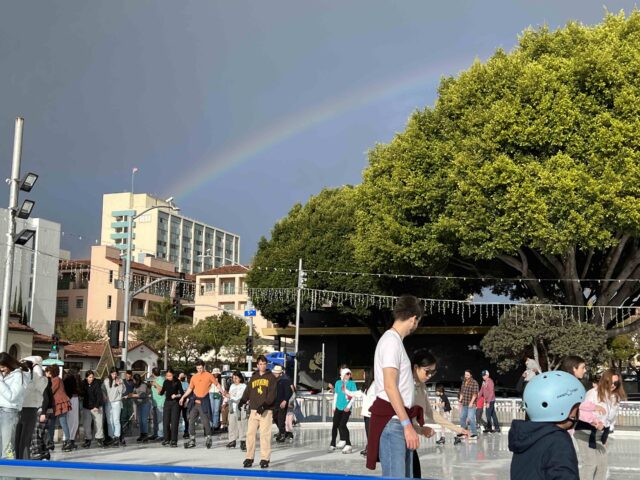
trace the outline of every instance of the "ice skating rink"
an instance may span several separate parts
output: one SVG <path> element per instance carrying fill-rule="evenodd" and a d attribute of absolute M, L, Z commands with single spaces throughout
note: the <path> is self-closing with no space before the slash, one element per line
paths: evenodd
<path fill-rule="evenodd" d="M 463 441 L 460 445 L 453 446 L 453 437 L 449 433 L 445 446 L 435 445 L 435 438 L 422 441 L 419 451 L 423 478 L 466 480 L 475 479 L 500 480 L 509 478 L 510 453 L 507 446 L 507 433 L 481 435 L 477 441 Z M 350 427 L 355 453 L 346 455 L 338 451 L 329 454 L 330 425 L 307 424 L 295 429 L 296 438 L 293 444 L 280 445 L 274 442 L 270 470 L 342 474 L 371 475 L 380 476 L 380 470 L 370 471 L 365 468 L 364 459 L 358 452 L 365 446 L 363 424 L 353 423 Z M 109 463 L 123 463 L 213 467 L 240 469 L 245 456 L 238 448 L 231 450 L 226 449 L 227 438 L 225 434 L 215 437 L 213 449 L 205 450 L 203 437 L 198 437 L 196 448 L 187 450 L 182 447 L 182 440 L 179 448 L 162 447 L 160 443 L 136 444 L 134 439 L 129 439 L 129 446 L 103 449 L 94 448 L 68 453 L 54 452 L 52 460 Z M 616 480 L 640 479 L 640 431 L 616 431 L 610 439 L 610 466 L 609 479 Z M 253 471 L 260 477 L 258 448 Z"/>

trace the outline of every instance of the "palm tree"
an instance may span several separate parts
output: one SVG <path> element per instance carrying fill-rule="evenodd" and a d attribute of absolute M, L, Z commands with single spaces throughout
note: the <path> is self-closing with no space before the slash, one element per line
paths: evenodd
<path fill-rule="evenodd" d="M 164 327 L 164 369 L 168 369 L 169 331 L 173 325 L 180 324 L 190 323 L 193 321 L 190 317 L 179 315 L 174 315 L 173 310 L 173 305 L 170 299 L 165 298 L 162 303 L 154 303 L 146 318 L 150 320 L 159 326 Z"/>

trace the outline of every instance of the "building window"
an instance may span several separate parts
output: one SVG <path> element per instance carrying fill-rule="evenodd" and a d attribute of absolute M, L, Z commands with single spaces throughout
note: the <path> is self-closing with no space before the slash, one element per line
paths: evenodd
<path fill-rule="evenodd" d="M 235 304 L 232 302 L 227 302 L 225 303 L 219 303 L 219 308 L 223 309 L 225 311 L 233 311 L 235 308 Z"/>
<path fill-rule="evenodd" d="M 57 297 L 56 310 L 56 317 L 68 317 L 69 300 L 68 297 L 59 297 L 58 299 Z"/>
<path fill-rule="evenodd" d="M 231 280 L 229 281 L 221 281 L 220 286 L 220 290 L 219 294 L 224 295 L 231 295 L 235 294 L 235 280 Z"/>
<path fill-rule="evenodd" d="M 83 309 L 84 307 L 84 297 L 76 297 L 76 309 Z"/>
<path fill-rule="evenodd" d="M 107 297 L 107 309 L 111 309 L 112 305 L 112 297 L 113 296 L 109 295 Z"/>
<path fill-rule="evenodd" d="M 113 281 L 113 272 L 114 274 L 113 270 L 110 270 L 109 273 L 109 278 L 108 282 L 110 285 Z"/>

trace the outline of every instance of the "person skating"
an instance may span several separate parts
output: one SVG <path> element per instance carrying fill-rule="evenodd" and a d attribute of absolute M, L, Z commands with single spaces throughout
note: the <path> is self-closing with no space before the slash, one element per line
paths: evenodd
<path fill-rule="evenodd" d="M 161 396 L 165 397 L 164 404 L 163 415 L 164 437 L 162 443 L 163 447 L 169 445 L 174 448 L 178 446 L 177 442 L 180 414 L 180 406 L 178 402 L 184 393 L 182 383 L 174 376 L 174 372 L 170 367 L 166 372 L 164 381 L 161 387 L 155 386 Z"/>
<path fill-rule="evenodd" d="M 126 370 L 123 384 L 125 387 L 125 393 L 122 401 L 121 424 L 121 439 L 124 441 L 126 435 L 130 433 L 134 411 L 134 399 L 130 396 L 133 392 L 135 387 L 132 370 Z"/>
<path fill-rule="evenodd" d="M 56 365 L 51 365 L 46 368 L 46 375 L 51 381 L 51 385 L 53 397 L 53 411 L 49 421 L 49 442 L 53 444 L 56 423 L 58 420 L 63 431 L 63 442 L 62 451 L 71 451 L 73 446 L 69 443 L 70 435 L 67 420 L 67 414 L 71 409 L 71 402 L 64 389 L 63 381 L 60 377 L 59 367 Z"/>
<path fill-rule="evenodd" d="M 215 379 L 215 383 L 210 386 L 209 391 L 209 397 L 211 408 L 211 413 L 210 420 L 212 432 L 216 432 L 220 429 L 221 423 L 221 409 L 223 401 L 223 395 L 225 391 L 221 381 L 221 370 L 218 368 L 213 368 L 211 373 Z"/>
<path fill-rule="evenodd" d="M 189 426 L 188 416 L 189 412 L 186 405 L 180 405 L 180 411 L 182 419 L 183 427 L 183 438 L 186 439 L 190 437 L 188 432 Z M 185 392 L 189 387 L 189 383 L 186 374 L 183 372 L 179 372 L 178 378 L 180 381 Z"/>
<path fill-rule="evenodd" d="M 77 447 L 75 442 L 78 432 L 79 427 L 81 410 L 80 407 L 80 398 L 79 398 L 82 381 L 78 373 L 77 369 L 71 367 L 63 377 L 63 383 L 65 391 L 71 402 L 71 409 L 67 414 L 67 421 L 69 429 L 69 441 L 71 450 L 75 450 Z"/>
<path fill-rule="evenodd" d="M 276 397 L 276 403 L 274 413 L 276 424 L 278 428 L 278 433 L 276 437 L 276 443 L 284 443 L 286 440 L 286 419 L 289 401 L 293 393 L 291 381 L 284 371 L 283 367 L 277 364 L 272 370 L 272 374 L 276 377 L 277 381 L 276 388 L 277 392 Z"/>
<path fill-rule="evenodd" d="M 153 429 L 153 433 L 149 440 L 153 441 L 164 438 L 164 427 L 163 423 L 164 413 L 164 403 L 165 399 L 164 396 L 158 394 L 157 387 L 162 387 L 165 379 L 164 375 L 161 375 L 160 369 L 158 367 L 154 367 L 149 382 L 151 389 L 151 393 Z"/>
<path fill-rule="evenodd" d="M 104 447 L 103 412 L 104 399 L 101 386 L 101 381 L 96 379 L 93 371 L 89 370 L 85 374 L 85 378 L 82 383 L 83 403 L 83 415 L 84 439 L 83 448 L 90 448 L 92 440 L 92 425 L 94 426 L 95 438 L 100 447 Z"/>
<path fill-rule="evenodd" d="M 107 427 L 109 439 L 105 444 L 110 445 L 127 445 L 121 433 L 121 423 L 122 401 L 126 394 L 126 387 L 123 382 L 119 377 L 119 373 L 116 367 L 111 367 L 108 379 L 104 381 L 102 386 L 105 400 L 105 413 L 107 421 Z"/>
<path fill-rule="evenodd" d="M 26 387 L 19 419 L 15 432 L 15 459 L 31 459 L 31 454 L 30 445 L 43 401 L 44 396 L 44 392 L 48 385 L 48 381 L 41 366 L 42 358 L 38 356 L 30 356 L 21 361 L 28 367 L 31 380 Z"/>
<path fill-rule="evenodd" d="M 143 381 L 141 376 L 137 373 L 133 375 L 134 388 L 133 391 L 128 397 L 133 399 L 137 408 L 137 416 L 139 423 L 140 435 L 136 440 L 138 443 L 147 442 L 149 438 L 149 413 L 151 409 L 151 394 L 148 385 Z"/>
<path fill-rule="evenodd" d="M 415 332 L 423 315 L 422 306 L 416 296 L 404 295 L 397 300 L 393 313 L 394 321 L 392 328 L 386 331 L 377 343 L 374 358 L 374 367 L 376 390 L 376 399 L 370 409 L 371 415 L 366 467 L 371 470 L 375 470 L 377 461 L 381 463 L 383 476 L 412 478 L 412 451 L 419 447 L 420 439 L 410 419 L 418 417 L 420 426 L 424 424 L 421 408 L 413 407 L 414 385 L 411 362 L 404 347 L 403 339 Z"/>
<path fill-rule="evenodd" d="M 239 439 L 240 445 L 241 451 L 246 451 L 247 416 L 245 411 L 241 409 L 239 405 L 247 386 L 245 383 L 244 377 L 241 372 L 235 371 L 232 376 L 232 384 L 229 389 L 225 394 L 228 398 L 229 410 L 229 443 L 225 446 L 228 448 L 235 448 Z"/>
<path fill-rule="evenodd" d="M 478 383 L 473 378 L 470 370 L 466 370 L 459 394 L 460 418 L 460 427 L 466 430 L 467 424 L 467 420 L 469 420 L 471 434 L 470 439 L 477 439 L 476 416 L 476 405 L 479 389 Z M 458 435 L 460 438 L 462 435 Z"/>
<path fill-rule="evenodd" d="M 207 449 L 212 447 L 212 433 L 210 421 L 211 415 L 211 407 L 209 397 L 209 391 L 211 386 L 218 381 L 211 373 L 206 371 L 204 361 L 198 360 L 196 363 L 196 369 L 197 373 L 192 376 L 190 382 L 189 387 L 180 399 L 179 404 L 182 406 L 192 393 L 191 408 L 189 415 L 189 438 L 183 447 L 188 448 L 193 448 L 196 446 L 195 435 L 195 421 L 199 417 L 204 428 L 206 439 L 205 444 Z"/>
<path fill-rule="evenodd" d="M 340 379 L 336 381 L 332 407 L 333 417 L 331 440 L 329 451 L 334 451 L 338 448 L 342 449 L 342 454 L 347 454 L 352 453 L 353 449 L 350 440 L 350 433 L 348 429 L 347 424 L 351 414 L 351 408 L 355 397 L 350 393 L 356 391 L 356 386 L 352 379 L 352 373 L 350 369 L 346 368 L 342 368 L 340 372 Z M 341 441 L 336 445 L 338 430 L 340 434 Z"/>
<path fill-rule="evenodd" d="M 481 374 L 482 374 L 483 383 L 479 391 L 478 398 L 483 400 L 486 410 L 487 428 L 483 431 L 486 433 L 500 433 L 501 429 L 495 408 L 496 399 L 494 381 L 490 378 L 490 374 L 488 370 L 483 370 Z"/>
<path fill-rule="evenodd" d="M 523 480 L 579 480 L 577 456 L 568 430 L 574 427 L 578 419 L 578 408 L 585 395 L 584 387 L 573 375 L 559 371 L 552 371 L 535 376 L 528 382 L 523 394 L 523 401 L 529 420 L 513 420 L 509 434 L 509 450 L 513 453 L 510 471 L 512 479 Z"/>
<path fill-rule="evenodd" d="M 247 468 L 251 467 L 254 461 L 256 441 L 256 434 L 259 428 L 260 434 L 260 468 L 267 468 L 270 462 L 271 448 L 271 427 L 273 420 L 273 410 L 276 397 L 276 378 L 267 368 L 267 358 L 261 354 L 257 359 L 257 370 L 252 376 L 240 402 L 240 407 L 248 402 L 250 413 L 247 431 L 247 454 L 243 466 Z"/>
<path fill-rule="evenodd" d="M 19 420 L 19 416 L 27 386 L 30 381 L 30 373 L 28 368 L 25 364 L 18 362 L 15 358 L 2 351 L 0 358 L 0 459 L 15 459 L 15 430 Z"/>
<path fill-rule="evenodd" d="M 448 397 L 445 392 L 444 387 L 440 386 L 436 388 L 436 396 L 438 399 L 436 405 L 438 413 L 447 421 L 450 422 L 451 418 L 451 413 L 452 409 Z M 444 435 L 445 429 L 442 425 L 441 430 L 441 434 L 440 438 L 436 442 L 436 444 L 443 445 L 447 442 Z M 461 443 L 461 437 L 454 437 L 454 445 Z"/>

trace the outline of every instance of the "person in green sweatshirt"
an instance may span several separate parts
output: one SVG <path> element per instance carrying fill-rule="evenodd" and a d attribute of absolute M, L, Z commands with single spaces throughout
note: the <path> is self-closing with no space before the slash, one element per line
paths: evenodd
<path fill-rule="evenodd" d="M 269 466 L 271 450 L 271 428 L 273 421 L 273 412 L 277 390 L 277 379 L 267 368 L 267 358 L 261 354 L 257 359 L 257 370 L 251 378 L 240 402 L 240 407 L 248 403 L 250 412 L 248 423 L 246 440 L 247 444 L 247 455 L 243 465 L 246 468 L 252 467 L 254 461 L 256 442 L 256 434 L 259 428 L 260 436 L 260 451 L 261 456 L 260 467 L 265 469 Z"/>

